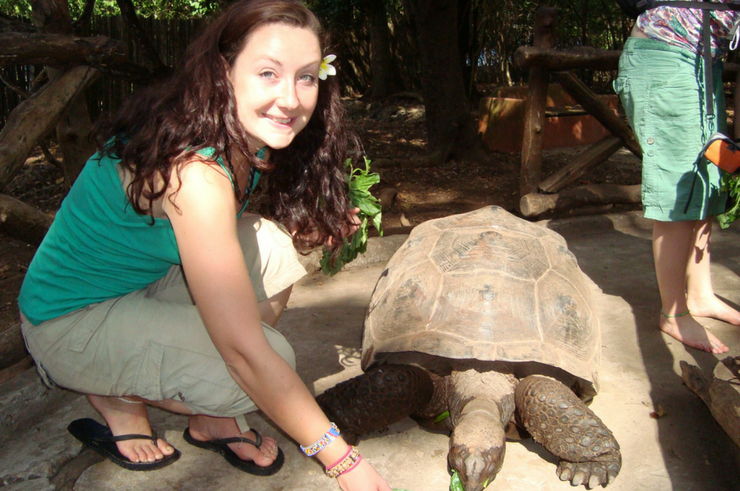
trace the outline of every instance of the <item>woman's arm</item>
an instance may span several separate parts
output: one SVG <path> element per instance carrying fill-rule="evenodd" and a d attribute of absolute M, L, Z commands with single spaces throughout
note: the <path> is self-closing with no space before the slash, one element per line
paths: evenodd
<path fill-rule="evenodd" d="M 210 336 L 236 382 L 265 414 L 300 444 L 307 446 L 319 439 L 329 428 L 330 423 L 298 375 L 273 349 L 263 333 L 256 296 L 253 290 L 237 233 L 236 217 L 237 211 L 230 182 L 220 170 L 196 160 L 183 168 L 180 174 L 182 186 L 177 191 L 178 183 L 172 183 L 172 201 L 165 199 L 164 209 L 172 224 L 177 240 L 184 271 L 192 294 Z M 348 448 L 340 437 L 316 456 L 326 466 L 342 458 Z M 340 483 L 355 479 L 350 475 L 357 472 L 358 476 L 371 467 L 366 464 L 340 478 Z M 364 489 L 387 489 L 387 487 L 368 487 Z M 346 489 L 362 489 L 354 486 Z"/>

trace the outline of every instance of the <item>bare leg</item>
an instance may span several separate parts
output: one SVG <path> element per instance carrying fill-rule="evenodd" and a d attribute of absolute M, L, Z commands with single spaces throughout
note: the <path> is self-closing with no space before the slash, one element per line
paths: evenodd
<path fill-rule="evenodd" d="M 714 293 L 712 285 L 710 269 L 710 244 L 712 229 L 712 224 L 710 220 L 704 220 L 696 223 L 693 248 L 690 253 L 687 271 L 687 304 L 693 316 L 714 318 L 735 325 L 740 325 L 740 313 L 717 297 Z"/>
<path fill-rule="evenodd" d="M 171 400 L 157 401 L 149 401 L 136 397 L 132 397 L 129 399 L 145 402 L 150 405 L 176 413 L 189 415 L 189 430 L 192 437 L 202 441 L 239 436 L 243 436 L 252 440 L 256 440 L 256 436 L 252 430 L 241 433 L 234 418 L 228 417 L 215 417 L 203 415 L 193 415 L 187 407 L 178 401 Z M 229 446 L 241 459 L 254 461 L 258 466 L 270 466 L 277 457 L 278 445 L 275 439 L 267 436 L 262 436 L 262 446 L 258 449 L 252 445 L 230 444 Z"/>
<path fill-rule="evenodd" d="M 89 402 L 104 418 L 113 435 L 136 434 L 151 435 L 152 432 L 148 418 L 146 404 L 139 402 L 127 402 L 115 397 L 108 397 L 93 395 L 87 395 Z M 119 451 L 132 462 L 153 462 L 173 453 L 175 449 L 162 439 L 158 439 L 156 446 L 152 440 L 130 440 L 117 443 Z"/>
<path fill-rule="evenodd" d="M 190 435 L 197 440 L 206 441 L 237 436 L 243 436 L 254 441 L 257 436 L 250 430 L 241 434 L 234 418 L 224 418 L 201 415 L 190 415 L 189 429 Z M 236 443 L 228 445 L 241 459 L 254 461 L 256 465 L 264 467 L 272 464 L 278 456 L 278 446 L 276 441 L 269 437 L 262 437 L 262 446 L 258 449 L 252 445 Z"/>
<path fill-rule="evenodd" d="M 690 253 L 694 248 L 694 229 L 698 222 L 693 221 L 668 222 L 653 221 L 653 248 L 656 273 L 661 299 L 661 310 L 664 315 L 660 316 L 659 327 L 662 331 L 680 341 L 688 346 L 716 354 L 725 352 L 729 350 L 724 344 L 695 320 L 691 314 L 673 317 L 689 310 L 686 298 L 686 278 Z"/>

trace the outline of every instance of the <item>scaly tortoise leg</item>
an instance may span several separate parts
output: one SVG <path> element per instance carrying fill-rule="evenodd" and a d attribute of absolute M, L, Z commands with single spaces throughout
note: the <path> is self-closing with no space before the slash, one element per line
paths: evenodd
<path fill-rule="evenodd" d="M 355 443 L 359 437 L 384 428 L 418 411 L 428 403 L 432 396 L 434 387 L 431 377 L 427 371 L 416 366 L 386 364 L 374 368 L 363 374 L 341 383 L 319 395 L 316 399 L 320 407 L 330 419 L 336 423 L 347 443 Z"/>
<path fill-rule="evenodd" d="M 618 443 L 609 429 L 571 390 L 561 383 L 548 377 L 533 375 L 521 380 L 516 390 L 515 397 L 518 415 L 522 423 L 535 440 L 560 459 L 557 472 L 560 479 L 564 481 L 571 481 L 572 485 L 584 485 L 589 489 L 613 482 L 621 468 L 621 455 Z"/>

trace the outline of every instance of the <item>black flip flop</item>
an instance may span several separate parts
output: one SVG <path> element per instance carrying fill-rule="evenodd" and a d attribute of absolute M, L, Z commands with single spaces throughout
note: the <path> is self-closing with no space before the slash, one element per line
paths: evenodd
<path fill-rule="evenodd" d="M 133 462 L 121 454 L 115 442 L 139 439 L 151 440 L 157 443 L 157 434 L 152 430 L 152 436 L 134 434 L 113 436 L 109 428 L 90 418 L 84 418 L 73 421 L 67 428 L 72 435 L 86 446 L 94 450 L 112 462 L 128 470 L 141 471 L 160 469 L 178 460 L 181 454 L 176 448 L 172 455 L 165 455 L 162 459 L 152 462 Z"/>
<path fill-rule="evenodd" d="M 184 440 L 191 445 L 219 453 L 226 459 L 228 463 L 240 470 L 258 476 L 269 476 L 278 472 L 284 464 L 284 455 L 281 449 L 278 447 L 278 454 L 274 462 L 268 466 L 260 466 L 252 461 L 243 460 L 234 452 L 228 446 L 228 444 L 235 443 L 246 443 L 254 446 L 260 449 L 262 442 L 261 435 L 254 429 L 250 429 L 256 434 L 256 441 L 251 440 L 243 437 L 236 437 L 212 440 L 208 441 L 200 441 L 193 438 L 187 427 L 183 434 Z"/>

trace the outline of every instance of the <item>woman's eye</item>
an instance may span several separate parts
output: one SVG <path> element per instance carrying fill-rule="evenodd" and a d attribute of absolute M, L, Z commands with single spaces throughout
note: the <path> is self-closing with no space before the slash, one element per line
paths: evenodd
<path fill-rule="evenodd" d="M 310 74 L 305 74 L 301 76 L 300 75 L 299 80 L 305 82 L 312 83 L 314 82 L 316 78 L 314 75 Z"/>
<path fill-rule="evenodd" d="M 265 78 L 273 78 L 277 75 L 273 72 L 271 71 L 264 71 L 260 73 L 260 77 Z"/>

